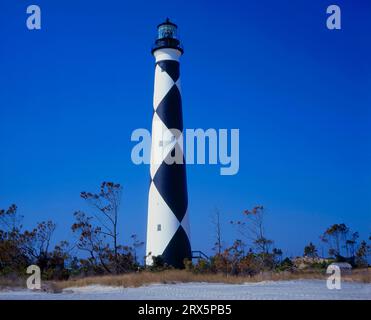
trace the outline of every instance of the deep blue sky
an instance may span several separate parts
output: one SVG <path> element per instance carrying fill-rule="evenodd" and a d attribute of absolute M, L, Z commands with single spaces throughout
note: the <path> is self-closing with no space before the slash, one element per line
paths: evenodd
<path fill-rule="evenodd" d="M 330 1 L 151 1 L 3 0 L 0 9 L 0 208 L 16 202 L 28 228 L 39 220 L 52 219 L 57 222 L 56 240 L 71 237 L 72 212 L 86 207 L 78 192 L 97 190 L 101 181 L 110 180 L 122 183 L 124 187 L 123 204 L 121 212 L 121 234 L 125 242 L 133 232 L 145 240 L 149 166 L 135 166 L 131 161 L 131 132 L 138 127 L 151 128 L 154 62 L 150 49 L 156 33 L 156 25 L 168 16 L 178 24 L 185 50 L 181 61 L 185 128 L 240 128 L 240 172 L 235 176 L 220 176 L 217 166 L 188 166 L 189 205 L 193 248 L 209 252 L 213 242 L 209 216 L 217 206 L 222 213 L 224 238 L 227 243 L 237 236 L 228 221 L 239 218 L 243 210 L 257 204 L 266 206 L 268 235 L 287 255 L 300 254 L 304 245 L 310 241 L 318 242 L 318 237 L 329 224 L 344 222 L 366 239 L 371 229 L 371 146 L 370 121 L 371 91 L 371 6 L 366 0 L 334 1 L 342 8 L 342 30 L 331 31 L 326 28 L 326 9 Z M 39 3 L 42 11 L 42 31 L 29 31 L 26 27 L 26 6 Z"/>

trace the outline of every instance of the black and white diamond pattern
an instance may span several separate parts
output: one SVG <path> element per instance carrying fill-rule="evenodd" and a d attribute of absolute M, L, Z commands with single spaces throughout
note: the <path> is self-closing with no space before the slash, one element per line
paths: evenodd
<path fill-rule="evenodd" d="M 179 67 L 179 62 L 175 60 L 161 60 L 156 63 L 155 72 L 154 105 L 154 112 L 152 129 L 151 169 L 150 167 L 151 181 L 149 195 L 147 240 L 147 264 L 152 264 L 152 256 L 162 255 L 166 263 L 178 268 L 183 267 L 183 262 L 185 258 L 191 259 L 190 234 L 189 229 L 186 169 L 183 153 L 182 137 L 183 125 Z M 174 162 L 176 155 L 178 159 Z"/>

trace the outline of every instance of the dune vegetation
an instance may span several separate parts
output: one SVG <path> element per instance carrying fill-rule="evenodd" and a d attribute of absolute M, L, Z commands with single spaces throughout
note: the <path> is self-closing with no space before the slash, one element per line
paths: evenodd
<path fill-rule="evenodd" d="M 64 240 L 52 247 L 53 239 L 56 223 L 52 221 L 39 222 L 33 229 L 25 230 L 16 205 L 11 205 L 8 209 L 0 210 L 0 287 L 15 286 L 25 287 L 27 266 L 35 265 L 39 267 L 43 284 L 59 290 L 66 287 L 96 284 L 130 287 L 135 287 L 153 283 L 200 282 L 212 282 L 241 284 L 247 282 L 304 279 L 325 279 L 327 267 L 334 262 L 346 263 L 353 271 L 343 275 L 343 279 L 353 281 L 370 282 L 370 269 L 367 269 L 371 251 L 370 238 L 361 241 L 359 234 L 343 223 L 336 223 L 328 227 L 320 237 L 323 248 L 327 248 L 328 256 L 320 257 L 316 244 L 309 242 L 303 249 L 303 255 L 299 257 L 288 257 L 283 250 L 275 246 L 275 241 L 269 237 L 265 227 L 266 215 L 264 206 L 258 205 L 248 210 L 242 211 L 240 220 L 227 222 L 236 230 L 236 239 L 230 243 L 225 242 L 223 232 L 223 217 L 217 210 L 210 223 L 209 233 L 215 237 L 210 256 L 203 255 L 193 260 L 184 260 L 184 270 L 175 270 L 165 262 L 162 256 L 141 255 L 144 242 L 138 239 L 137 235 L 132 235 L 130 244 L 121 244 L 119 240 L 119 212 L 122 189 L 121 185 L 113 182 L 103 182 L 97 193 L 81 192 L 80 197 L 91 206 L 91 214 L 76 210 L 71 230 L 73 234 L 72 243 Z M 153 264 L 147 267 L 143 262 L 147 258 L 152 258 Z"/>

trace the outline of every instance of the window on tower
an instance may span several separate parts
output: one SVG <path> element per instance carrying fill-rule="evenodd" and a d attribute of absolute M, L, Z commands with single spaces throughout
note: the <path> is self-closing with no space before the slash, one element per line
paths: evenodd
<path fill-rule="evenodd" d="M 177 29 L 176 26 L 168 24 L 163 24 L 165 25 L 161 25 L 158 30 L 158 37 L 159 39 L 168 38 L 177 38 L 176 29 Z"/>
<path fill-rule="evenodd" d="M 161 231 L 161 224 L 158 224 L 157 227 L 157 231 Z"/>

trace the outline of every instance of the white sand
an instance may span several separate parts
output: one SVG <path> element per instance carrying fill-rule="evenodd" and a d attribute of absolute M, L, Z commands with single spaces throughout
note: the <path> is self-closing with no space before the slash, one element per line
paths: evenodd
<path fill-rule="evenodd" d="M 345 299 L 364 299 L 371 300 L 371 284 L 343 282 L 341 290 L 331 290 L 327 289 L 326 282 L 321 280 L 296 280 L 294 281 L 285 281 L 269 282 L 249 283 L 241 285 L 197 283 L 175 284 L 156 284 L 135 288 L 110 287 L 97 285 L 79 288 L 69 288 L 64 290 L 63 293 L 55 294 L 43 292 L 33 292 L 28 290 L 0 291 L 0 300 L 9 299 L 32 300 L 103 300 L 107 299 L 111 300 L 135 300 L 146 299 L 150 300 L 161 299 L 173 299 L 177 300 L 190 299 L 196 299 L 203 300 L 212 299 L 251 300 L 282 299 L 286 300 L 295 299 L 318 299 L 322 300 Z"/>

